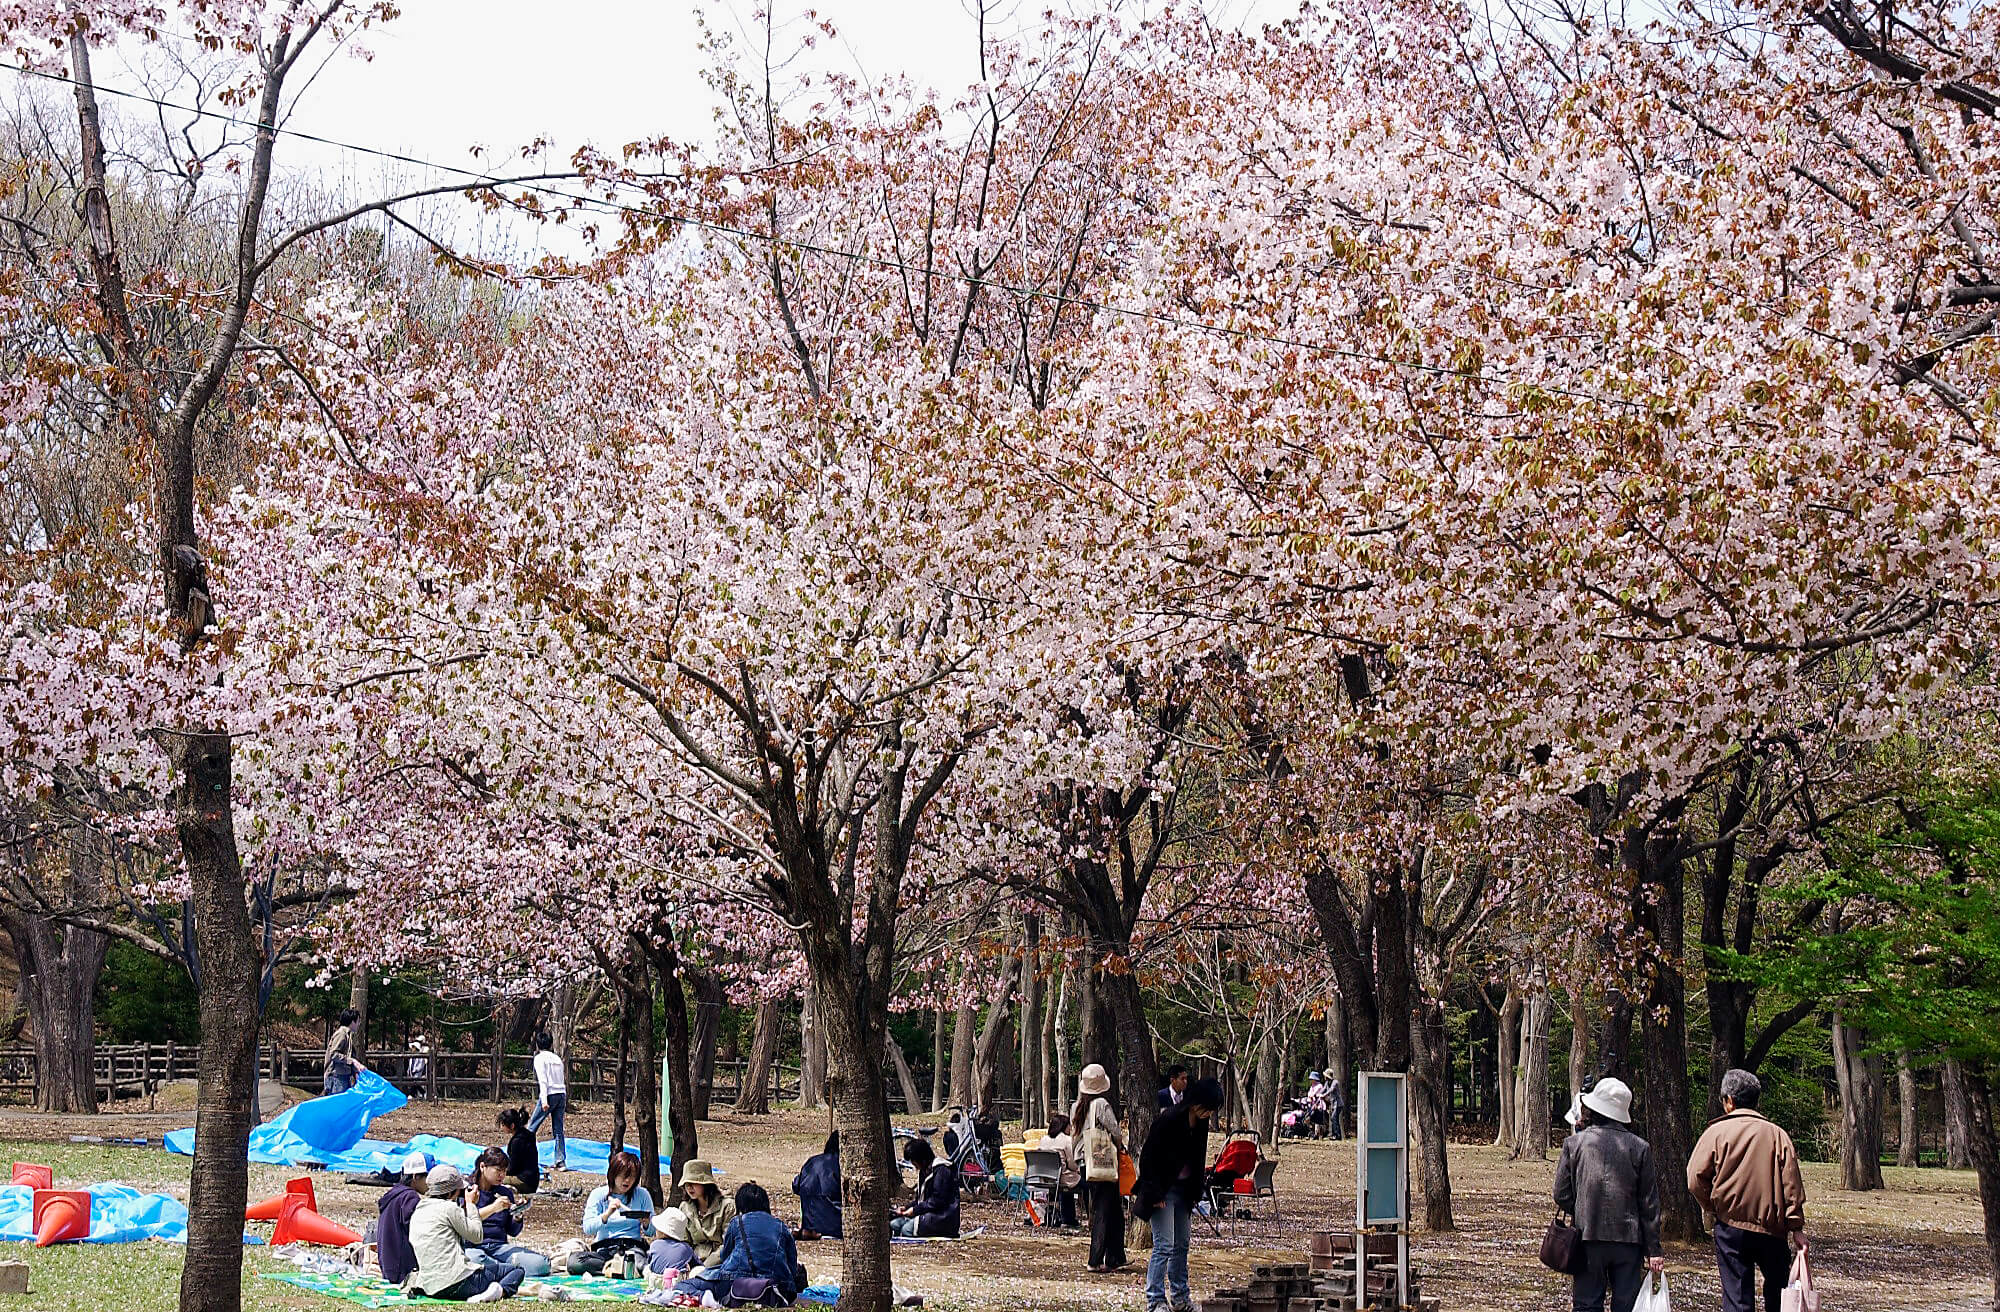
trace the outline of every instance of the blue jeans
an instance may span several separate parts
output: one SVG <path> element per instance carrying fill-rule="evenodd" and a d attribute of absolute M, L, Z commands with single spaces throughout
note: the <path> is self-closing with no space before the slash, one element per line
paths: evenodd
<path fill-rule="evenodd" d="M 554 1167 L 560 1169 L 566 1166 L 566 1145 L 564 1124 L 566 1109 L 566 1093 L 551 1093 L 546 1103 L 538 1106 L 528 1123 L 527 1128 L 532 1135 L 537 1132 L 546 1119 L 552 1126 L 552 1141 L 555 1148 Z"/>
<path fill-rule="evenodd" d="M 510 1266 L 498 1268 L 501 1273 L 495 1276 L 495 1266 L 488 1264 L 477 1269 L 458 1283 L 429 1295 L 435 1299 L 445 1301 L 466 1301 L 495 1284 L 500 1285 L 508 1298 L 514 1296 L 526 1278 L 519 1268 Z"/>
<path fill-rule="evenodd" d="M 468 1249 L 468 1256 L 475 1259 L 482 1255 L 490 1259 L 502 1268 L 510 1266 L 520 1269 L 527 1278 L 539 1278 L 551 1273 L 551 1261 L 547 1256 L 533 1249 L 515 1243 L 486 1243 L 475 1249 Z"/>
<path fill-rule="evenodd" d="M 1184 1308 L 1192 1306 L 1188 1269 L 1188 1255 L 1191 1236 L 1191 1208 L 1181 1196 L 1170 1192 L 1158 1205 L 1149 1219 L 1152 1227 L 1153 1243 L 1146 1284 L 1146 1305 L 1150 1312 L 1167 1307 Z"/>

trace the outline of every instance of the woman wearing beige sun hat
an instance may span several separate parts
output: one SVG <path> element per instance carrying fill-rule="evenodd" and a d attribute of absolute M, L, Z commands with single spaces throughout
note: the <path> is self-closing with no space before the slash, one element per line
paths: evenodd
<path fill-rule="evenodd" d="M 1127 1264 L 1124 1242 L 1125 1214 L 1114 1156 L 1110 1178 L 1103 1178 L 1102 1145 L 1106 1138 L 1119 1155 L 1127 1151 L 1117 1109 L 1108 1096 L 1112 1082 L 1102 1064 L 1092 1063 L 1079 1072 L 1079 1096 L 1070 1116 L 1073 1150 L 1083 1181 L 1081 1188 L 1091 1217 L 1090 1272 L 1115 1271 Z M 1093 1173 L 1091 1148 L 1100 1147 L 1099 1169 Z"/>
<path fill-rule="evenodd" d="M 702 1159 L 691 1159 L 683 1165 L 680 1178 L 684 1197 L 678 1208 L 686 1221 L 685 1241 L 693 1250 L 697 1262 L 704 1267 L 713 1265 L 719 1254 L 724 1235 L 737 1214 L 734 1201 L 724 1195 L 717 1184 L 712 1164 Z"/>

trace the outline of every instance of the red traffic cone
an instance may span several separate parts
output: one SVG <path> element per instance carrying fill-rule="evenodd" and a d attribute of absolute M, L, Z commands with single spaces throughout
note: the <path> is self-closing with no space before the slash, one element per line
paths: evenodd
<path fill-rule="evenodd" d="M 249 1205 L 245 1211 L 245 1220 L 275 1221 L 280 1217 L 286 1199 L 295 1195 L 304 1196 L 307 1209 L 317 1212 L 315 1191 L 310 1177 L 298 1177 L 287 1182 L 286 1191 Z"/>
<path fill-rule="evenodd" d="M 310 1207 L 304 1195 L 287 1193 L 271 1240 L 273 1247 L 295 1242 L 304 1242 L 336 1247 L 343 1247 L 361 1242 L 361 1236 L 349 1229 L 321 1216 Z"/>
<path fill-rule="evenodd" d="M 12 1163 L 11 1183 L 36 1189 L 53 1189 L 53 1174 L 50 1166 L 21 1162 Z"/>
<path fill-rule="evenodd" d="M 82 1240 L 89 1236 L 92 1195 L 86 1191 L 59 1191 L 48 1189 L 37 1189 L 34 1194 L 31 1221 L 36 1234 L 36 1247 L 45 1247 L 55 1243 Z"/>

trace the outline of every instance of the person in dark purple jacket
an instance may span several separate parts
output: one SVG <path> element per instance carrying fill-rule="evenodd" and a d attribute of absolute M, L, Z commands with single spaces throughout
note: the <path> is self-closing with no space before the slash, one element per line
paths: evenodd
<path fill-rule="evenodd" d="M 417 1261 L 409 1239 L 410 1216 L 423 1198 L 431 1162 L 424 1153 L 412 1153 L 401 1163 L 403 1182 L 390 1187 L 378 1201 L 378 1220 L 376 1228 L 376 1243 L 379 1266 L 385 1280 L 399 1285 L 416 1269 Z"/>

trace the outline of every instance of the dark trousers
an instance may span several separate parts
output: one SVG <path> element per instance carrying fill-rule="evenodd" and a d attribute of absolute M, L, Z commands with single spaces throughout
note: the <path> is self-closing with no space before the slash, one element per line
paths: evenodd
<path fill-rule="evenodd" d="M 1766 1312 L 1780 1312 L 1783 1291 L 1788 1279 L 1791 1259 L 1787 1238 L 1737 1228 L 1718 1222 L 1714 1229 L 1714 1241 L 1718 1264 L 1723 1312 L 1756 1312 L 1756 1277 L 1761 1270 L 1764 1280 Z"/>
<path fill-rule="evenodd" d="M 1057 1222 L 1061 1227 L 1072 1228 L 1077 1227 L 1077 1190 L 1058 1187 L 1054 1199 Z"/>
<path fill-rule="evenodd" d="M 476 1270 L 459 1282 L 430 1296 L 435 1299 L 445 1301 L 466 1301 L 496 1283 L 501 1285 L 507 1297 L 511 1297 L 520 1289 L 526 1274 L 518 1267 L 511 1265 L 499 1268 L 500 1274 L 496 1277 L 493 1266 L 489 1265 Z"/>
<path fill-rule="evenodd" d="M 1098 1268 L 1123 1266 L 1126 1261 L 1124 1204 L 1117 1181 L 1093 1181 L 1082 1186 L 1090 1213 L 1091 1229 L 1089 1264 Z"/>
<path fill-rule="evenodd" d="M 1640 1244 L 1596 1241 L 1584 1241 L 1582 1269 L 1574 1276 L 1573 1312 L 1605 1312 L 1608 1294 L 1610 1312 L 1632 1312 L 1641 1288 L 1645 1271 L 1643 1250 Z"/>

